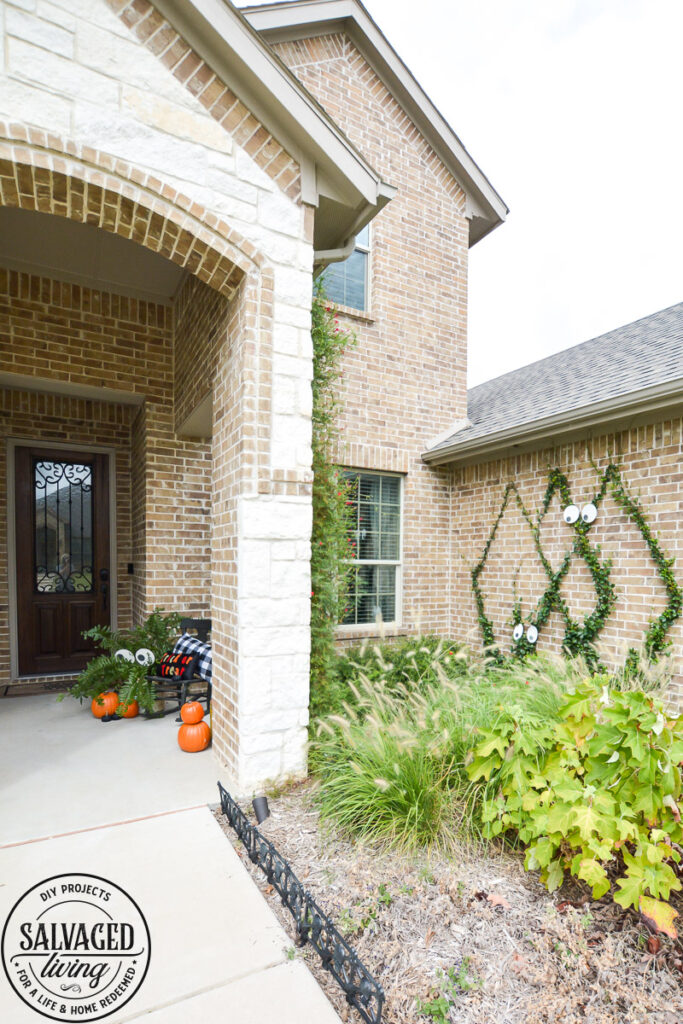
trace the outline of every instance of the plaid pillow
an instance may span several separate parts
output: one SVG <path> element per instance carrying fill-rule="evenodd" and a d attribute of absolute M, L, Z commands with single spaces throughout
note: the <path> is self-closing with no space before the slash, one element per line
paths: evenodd
<path fill-rule="evenodd" d="M 203 642 L 190 634 L 184 633 L 177 642 L 174 648 L 173 654 L 188 654 L 197 656 L 198 660 L 195 669 L 196 674 L 211 683 L 212 675 L 212 654 L 211 645 Z"/>
<path fill-rule="evenodd" d="M 173 653 L 164 655 L 161 659 L 158 666 L 158 676 L 186 680 L 192 678 L 196 669 L 199 658 L 198 653 L 180 654 Z"/>

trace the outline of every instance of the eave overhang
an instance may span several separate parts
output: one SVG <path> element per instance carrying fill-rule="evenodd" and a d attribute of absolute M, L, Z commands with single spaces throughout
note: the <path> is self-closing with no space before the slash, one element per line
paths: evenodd
<path fill-rule="evenodd" d="M 422 133 L 449 171 L 462 187 L 467 197 L 467 215 L 470 222 L 470 247 L 505 221 L 509 209 L 440 113 L 358 0 L 290 0 L 286 2 L 245 7 L 241 12 L 267 42 L 278 42 L 341 31 L 348 35 Z"/>
<path fill-rule="evenodd" d="M 385 182 L 278 58 L 238 10 L 223 0 L 155 0 L 156 8 L 237 96 L 301 166 L 302 200 L 317 208 L 315 249 L 330 249 L 344 246 L 392 197 L 395 190 Z"/>
<path fill-rule="evenodd" d="M 457 433 L 451 443 L 427 451 L 422 454 L 422 460 L 429 465 L 470 465 L 519 454 L 575 440 L 581 440 L 636 427 L 664 418 L 683 414 L 683 377 L 624 395 L 620 395 L 586 406 L 560 412 L 540 419 L 506 428 L 477 437 L 458 440 Z"/>

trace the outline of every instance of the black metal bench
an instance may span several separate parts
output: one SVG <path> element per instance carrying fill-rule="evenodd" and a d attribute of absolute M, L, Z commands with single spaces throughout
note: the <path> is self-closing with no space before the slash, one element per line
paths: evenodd
<path fill-rule="evenodd" d="M 190 679 L 175 679 L 150 674 L 147 678 L 154 684 L 157 699 L 166 703 L 171 702 L 171 707 L 155 712 L 145 712 L 146 717 L 160 717 L 177 712 L 188 699 L 205 703 L 207 714 L 210 709 L 211 699 L 211 683 L 197 675 Z M 201 619 L 183 618 L 180 623 L 181 632 L 194 635 L 203 642 L 210 642 L 212 623 L 212 619 Z"/>

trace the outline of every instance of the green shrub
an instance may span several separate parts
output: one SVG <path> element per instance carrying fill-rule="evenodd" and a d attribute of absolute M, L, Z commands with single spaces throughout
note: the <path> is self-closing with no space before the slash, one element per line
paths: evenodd
<path fill-rule="evenodd" d="M 385 670 L 346 683 L 352 700 L 342 705 L 341 712 L 319 720 L 311 747 L 310 767 L 320 778 L 319 797 L 322 815 L 353 834 L 407 847 L 453 844 L 457 839 L 478 839 L 478 803 L 483 789 L 469 780 L 465 764 L 478 737 L 477 730 L 488 728 L 512 706 L 539 721 L 555 721 L 565 690 L 544 675 L 541 662 L 531 670 L 503 673 L 448 677 L 447 668 L 458 674 L 465 661 L 435 643 L 431 663 L 398 682 L 395 671 L 404 671 L 401 658 L 385 662 L 383 651 L 376 652 L 369 666 Z M 454 660 L 442 663 L 445 656 Z"/>
<path fill-rule="evenodd" d="M 312 689 L 310 709 L 312 719 L 335 713 L 341 713 L 345 704 L 354 705 L 355 697 L 352 686 L 362 677 L 381 686 L 384 691 L 395 692 L 406 687 L 423 691 L 438 681 L 437 665 L 447 678 L 456 678 L 472 671 L 476 657 L 460 644 L 435 636 L 418 636 L 392 643 L 372 644 L 367 642 L 345 651 L 337 656 L 329 671 L 326 686 Z"/>
<path fill-rule="evenodd" d="M 643 899 L 655 914 L 665 913 L 670 891 L 682 889 L 673 866 L 681 860 L 675 845 L 683 839 L 678 804 L 682 792 L 679 765 L 683 759 L 683 718 L 668 719 L 659 700 L 642 691 L 619 692 L 609 688 L 607 676 L 586 680 L 563 699 L 558 722 L 531 716 L 511 703 L 487 729 L 481 731 L 468 774 L 472 781 L 485 780 L 481 817 L 485 837 L 512 834 L 526 844 L 525 864 L 528 869 L 540 869 L 542 878 L 551 891 L 561 885 L 567 871 L 591 885 L 595 899 L 609 892 L 616 878 L 615 902 L 644 909 Z"/>

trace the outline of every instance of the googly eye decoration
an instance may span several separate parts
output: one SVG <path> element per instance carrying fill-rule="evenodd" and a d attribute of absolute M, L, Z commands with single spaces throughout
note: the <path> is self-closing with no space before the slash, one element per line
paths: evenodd
<path fill-rule="evenodd" d="M 577 522 L 580 516 L 580 509 L 574 504 L 570 504 L 564 509 L 563 514 L 564 521 L 568 524 L 572 525 Z"/>
<path fill-rule="evenodd" d="M 589 524 L 594 522 L 598 514 L 597 509 L 594 503 L 590 502 L 582 506 L 581 511 L 581 518 L 584 523 Z"/>
<path fill-rule="evenodd" d="M 151 650 L 144 648 L 136 650 L 135 659 L 140 666 L 148 666 L 153 664 L 155 660 L 154 654 Z"/>
<path fill-rule="evenodd" d="M 119 660 L 131 662 L 135 662 L 135 655 L 130 650 L 126 649 L 120 649 L 115 652 L 114 657 Z"/>
<path fill-rule="evenodd" d="M 524 634 L 524 628 L 522 623 L 517 623 L 513 630 L 513 638 L 514 642 L 519 642 Z"/>
<path fill-rule="evenodd" d="M 536 626 L 530 625 L 526 632 L 526 637 L 527 641 L 531 644 L 535 644 L 538 638 L 538 630 Z"/>

